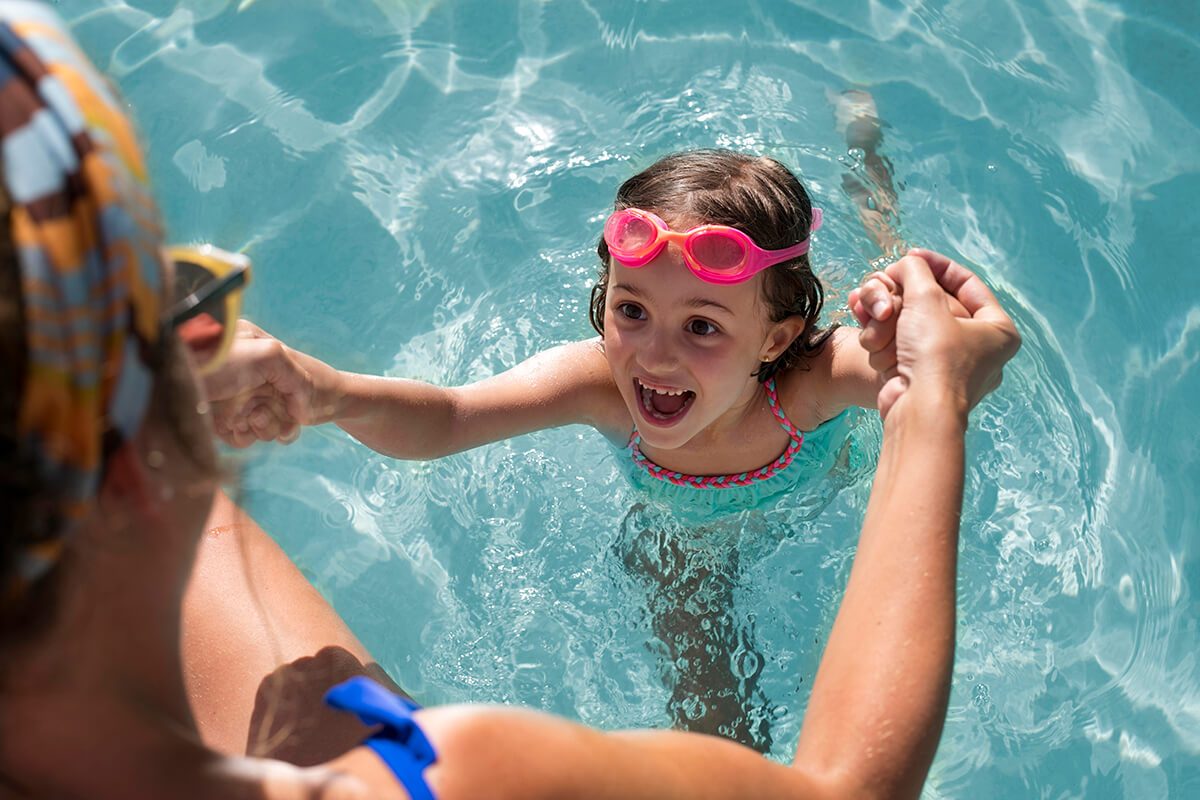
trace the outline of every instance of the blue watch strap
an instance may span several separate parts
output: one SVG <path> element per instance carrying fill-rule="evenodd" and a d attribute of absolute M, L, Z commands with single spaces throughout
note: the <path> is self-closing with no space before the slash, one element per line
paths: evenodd
<path fill-rule="evenodd" d="M 381 729 L 369 737 L 363 744 L 373 750 L 389 767 L 414 800 L 436 800 L 423 775 L 424 769 L 437 761 L 436 752 L 412 716 L 412 712 L 420 708 L 418 704 L 391 692 L 369 678 L 357 676 L 330 689 L 325 696 L 325 702 L 333 708 L 353 713 L 366 725 L 381 725 Z"/>

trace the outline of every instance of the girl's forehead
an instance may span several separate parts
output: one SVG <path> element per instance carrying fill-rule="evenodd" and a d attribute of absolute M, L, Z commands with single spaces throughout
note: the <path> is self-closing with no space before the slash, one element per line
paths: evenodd
<path fill-rule="evenodd" d="M 677 307 L 682 311 L 701 307 L 707 300 L 711 305 L 722 306 L 736 314 L 766 315 L 766 308 L 763 297 L 763 272 L 741 283 L 729 285 L 716 285 L 703 280 L 694 274 L 674 247 L 670 246 L 645 266 L 636 268 L 628 267 L 613 259 L 610 269 L 610 288 L 644 298 L 647 302 Z"/>

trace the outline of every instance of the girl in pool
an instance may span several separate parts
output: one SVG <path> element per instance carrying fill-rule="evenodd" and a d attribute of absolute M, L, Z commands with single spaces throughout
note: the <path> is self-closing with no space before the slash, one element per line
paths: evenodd
<path fill-rule="evenodd" d="M 822 222 L 801 182 L 780 162 L 727 151 L 699 150 L 668 156 L 622 184 L 598 245 L 602 273 L 592 292 L 590 318 L 601 337 L 554 347 L 495 377 L 462 387 L 443 388 L 416 381 L 344 374 L 247 326 L 239 350 L 259 348 L 258 369 L 243 377 L 251 402 L 216 403 L 215 425 L 225 440 L 244 447 L 257 439 L 292 438 L 299 425 L 333 421 L 371 448 L 398 458 L 430 459 L 542 428 L 586 422 L 627 450 L 635 481 L 662 497 L 673 510 L 698 511 L 705 520 L 742 508 L 760 507 L 817 473 L 827 446 L 840 438 L 832 428 L 805 443 L 805 435 L 852 405 L 874 407 L 882 381 L 854 329 L 818 327 L 824 293 L 809 261 L 810 236 Z M 726 735 L 764 752 L 772 748 L 769 706 L 758 690 L 757 675 L 734 676 L 725 656 L 740 646 L 754 652 L 753 634 L 731 610 L 739 577 L 737 546 L 695 549 L 645 523 L 639 503 L 625 518 L 618 550 L 633 578 L 646 589 L 655 635 L 665 645 L 664 676 L 672 692 L 667 709 L 679 728 Z M 887 275 L 875 274 L 851 303 L 857 314 L 884 322 L 866 327 L 867 346 L 886 345 L 899 304 Z M 670 558 L 637 559 L 647 547 L 674 551 Z M 233 395 L 237 387 L 208 387 L 219 396 Z M 701 591 L 707 599 L 699 615 L 693 600 Z M 685 676 L 673 670 L 682 660 L 690 665 Z M 660 561 L 674 565 L 668 572 L 654 567 Z M 846 132 L 862 137 L 861 123 Z M 716 539 L 703 529 L 697 538 Z"/>
<path fill-rule="evenodd" d="M 289 348 L 249 325 L 239 346 L 262 348 L 261 367 L 222 390 L 234 400 L 217 406 L 218 430 L 226 441 L 242 447 L 258 439 L 292 439 L 299 425 L 334 422 L 374 450 L 398 458 L 431 459 L 535 430 L 575 423 L 589 424 L 628 449 L 630 457 L 648 476 L 707 492 L 783 479 L 809 431 L 851 406 L 874 407 L 881 382 L 854 330 L 818 327 L 824 294 L 809 260 L 810 238 L 822 219 L 799 180 L 778 160 L 721 150 L 698 150 L 669 155 L 622 184 L 598 245 L 602 273 L 593 290 L 589 318 L 602 337 L 554 347 L 501 374 L 466 386 L 446 388 L 416 381 L 345 373 Z M 871 316 L 882 321 L 893 317 L 900 303 L 887 276 L 877 272 L 866 284 Z"/>

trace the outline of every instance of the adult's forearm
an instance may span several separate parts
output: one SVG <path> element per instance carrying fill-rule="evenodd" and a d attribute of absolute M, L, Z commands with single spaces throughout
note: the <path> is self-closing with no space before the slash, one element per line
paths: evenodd
<path fill-rule="evenodd" d="M 852 572 L 814 686 L 796 756 L 797 765 L 842 776 L 857 797 L 917 797 L 935 752 L 944 720 L 954 653 L 957 542 L 963 480 L 965 412 L 948 394 L 911 392 L 891 410 L 886 422 L 882 452 Z"/>

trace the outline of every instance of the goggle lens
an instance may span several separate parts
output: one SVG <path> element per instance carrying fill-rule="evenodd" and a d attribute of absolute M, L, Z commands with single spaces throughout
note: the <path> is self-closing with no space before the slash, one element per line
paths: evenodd
<path fill-rule="evenodd" d="M 619 214 L 614 218 L 608 237 L 610 247 L 622 252 L 636 252 L 643 249 L 652 243 L 656 237 L 655 227 L 647 220 L 632 214 Z"/>
<path fill-rule="evenodd" d="M 690 239 L 689 246 L 692 257 L 705 268 L 714 272 L 733 273 L 741 269 L 747 254 L 743 243 L 733 236 L 724 233 L 712 232 L 710 233 L 698 233 Z"/>

